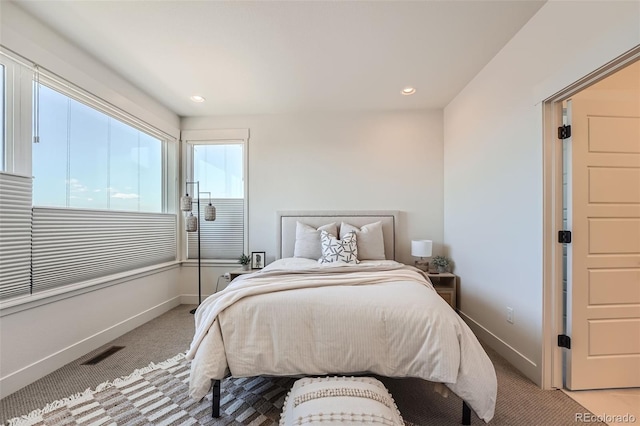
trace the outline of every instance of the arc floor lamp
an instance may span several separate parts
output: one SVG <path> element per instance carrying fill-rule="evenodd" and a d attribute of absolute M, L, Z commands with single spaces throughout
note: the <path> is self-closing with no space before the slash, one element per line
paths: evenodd
<path fill-rule="evenodd" d="M 182 196 L 180 202 L 180 207 L 182 211 L 191 213 L 185 218 L 185 228 L 187 232 L 197 232 L 198 246 L 198 307 L 201 302 L 201 259 L 200 218 L 200 194 L 209 194 L 209 202 L 204 211 L 205 221 L 215 221 L 216 217 L 216 211 L 211 202 L 211 192 L 200 192 L 199 187 L 199 181 L 185 182 L 185 196 Z M 193 199 L 188 192 L 188 185 L 196 185 L 197 203 L 197 216 L 194 216 L 192 211 Z M 197 308 L 190 311 L 193 315 Z"/>

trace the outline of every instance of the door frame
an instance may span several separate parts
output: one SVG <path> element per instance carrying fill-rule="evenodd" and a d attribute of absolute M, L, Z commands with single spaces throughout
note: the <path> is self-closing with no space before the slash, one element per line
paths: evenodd
<path fill-rule="evenodd" d="M 562 163 L 562 145 L 557 136 L 557 128 L 562 125 L 562 102 L 584 89 L 609 76 L 627 65 L 640 59 L 640 45 L 639 45 L 558 92 L 542 102 L 543 146 L 543 311 L 542 326 L 543 330 L 542 349 L 542 389 L 563 389 L 563 350 L 557 346 L 557 335 L 562 334 L 563 300 L 562 275 L 563 271 L 562 246 L 557 241 L 557 232 L 562 229 L 563 198 Z"/>

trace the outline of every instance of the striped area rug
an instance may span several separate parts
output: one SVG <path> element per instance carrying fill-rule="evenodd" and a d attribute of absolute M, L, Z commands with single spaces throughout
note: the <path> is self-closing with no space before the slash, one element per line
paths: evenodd
<path fill-rule="evenodd" d="M 146 425 L 271 425 L 278 423 L 286 394 L 294 382 L 292 378 L 227 378 L 222 385 L 221 417 L 216 419 L 211 418 L 211 393 L 201 401 L 195 401 L 188 397 L 189 362 L 181 354 L 159 364 L 152 364 L 125 377 L 99 385 L 95 390 L 89 390 L 49 404 L 27 415 L 9 420 L 7 424 L 11 426 L 40 425 Z"/>

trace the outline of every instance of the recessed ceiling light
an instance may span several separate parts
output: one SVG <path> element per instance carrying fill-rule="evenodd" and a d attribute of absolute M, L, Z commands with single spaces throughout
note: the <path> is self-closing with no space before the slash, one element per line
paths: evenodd
<path fill-rule="evenodd" d="M 191 100 L 195 102 L 201 103 L 205 101 L 206 99 L 202 96 L 198 95 L 194 95 L 190 97 Z"/>
<path fill-rule="evenodd" d="M 403 89 L 401 93 L 406 96 L 414 94 L 416 91 L 416 89 L 408 86 Z"/>

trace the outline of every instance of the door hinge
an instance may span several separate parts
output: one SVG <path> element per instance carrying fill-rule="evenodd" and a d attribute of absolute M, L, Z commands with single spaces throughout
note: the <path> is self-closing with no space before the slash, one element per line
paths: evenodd
<path fill-rule="evenodd" d="M 571 137 L 571 126 L 569 125 L 564 125 L 559 127 L 558 128 L 558 138 L 561 140 L 567 139 L 567 138 Z"/>
<path fill-rule="evenodd" d="M 562 230 L 558 232 L 558 242 L 560 243 L 567 244 L 571 243 L 572 237 L 571 231 Z"/>
<path fill-rule="evenodd" d="M 558 335 L 558 345 L 559 347 L 563 347 L 569 349 L 571 348 L 571 340 L 569 336 L 562 334 L 560 335 Z"/>

